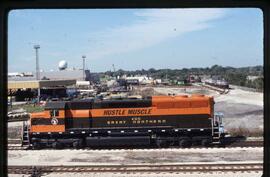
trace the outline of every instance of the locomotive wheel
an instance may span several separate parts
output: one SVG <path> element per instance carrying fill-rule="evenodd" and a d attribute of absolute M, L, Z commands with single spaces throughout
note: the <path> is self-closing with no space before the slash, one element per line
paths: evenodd
<path fill-rule="evenodd" d="M 74 148 L 78 149 L 82 147 L 82 141 L 80 140 L 76 141 L 75 140 L 72 144 L 73 148 Z"/>
<path fill-rule="evenodd" d="M 32 147 L 35 151 L 36 150 L 41 149 L 41 145 L 37 142 L 33 142 Z"/>
<path fill-rule="evenodd" d="M 63 148 L 62 147 L 61 143 L 56 141 L 57 142 L 53 142 L 52 144 L 52 148 L 57 149 Z"/>
<path fill-rule="evenodd" d="M 212 142 L 208 139 L 204 139 L 201 141 L 201 145 L 205 147 L 209 147 L 211 143 Z"/>
<path fill-rule="evenodd" d="M 186 139 L 180 139 L 179 142 L 179 146 L 185 148 L 187 148 L 191 147 L 192 143 L 188 138 L 184 138 Z"/>
<path fill-rule="evenodd" d="M 218 146 L 225 148 L 227 144 L 226 143 L 224 139 L 222 139 L 220 140 L 221 144 Z"/>
<path fill-rule="evenodd" d="M 162 148 L 167 147 L 167 141 L 165 140 L 157 139 L 156 142 L 156 144 L 158 148 Z"/>

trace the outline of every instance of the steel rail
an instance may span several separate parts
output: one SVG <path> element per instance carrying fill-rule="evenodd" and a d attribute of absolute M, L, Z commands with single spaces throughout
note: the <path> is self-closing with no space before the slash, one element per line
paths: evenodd
<path fill-rule="evenodd" d="M 240 163 L 234 164 L 224 163 L 222 164 L 181 164 L 163 165 L 159 164 L 155 165 L 156 164 L 150 165 L 97 165 L 75 166 L 8 166 L 8 174 L 31 174 L 39 172 L 40 173 L 50 173 L 54 172 L 59 173 L 66 173 L 89 172 L 101 172 L 128 173 L 132 172 L 135 173 L 149 173 L 154 172 L 152 173 L 171 172 L 192 172 L 190 173 L 199 172 L 207 173 L 212 172 L 253 172 L 251 171 L 259 172 L 263 170 L 263 163 Z"/>

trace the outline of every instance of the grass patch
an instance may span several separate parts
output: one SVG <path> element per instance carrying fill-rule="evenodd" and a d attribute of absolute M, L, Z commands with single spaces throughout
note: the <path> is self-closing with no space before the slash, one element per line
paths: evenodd
<path fill-rule="evenodd" d="M 24 109 L 26 112 L 31 113 L 36 112 L 40 112 L 44 110 L 44 106 L 42 106 L 31 104 L 24 104 L 22 105 L 13 105 L 12 107 L 10 106 L 8 107 L 8 111 L 12 111 L 18 109 Z"/>

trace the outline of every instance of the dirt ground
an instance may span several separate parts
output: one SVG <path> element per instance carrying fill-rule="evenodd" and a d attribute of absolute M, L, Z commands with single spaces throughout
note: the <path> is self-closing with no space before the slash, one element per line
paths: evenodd
<path fill-rule="evenodd" d="M 258 136 L 263 134 L 263 93 L 243 91 L 243 90 L 236 89 L 231 91 L 226 95 L 220 95 L 215 98 L 216 102 L 215 107 L 215 111 L 219 111 L 224 113 L 224 122 L 225 128 L 229 131 L 235 129 L 246 129 L 252 134 L 255 136 L 258 135 Z"/>
<path fill-rule="evenodd" d="M 258 148 L 228 148 L 192 149 L 180 149 L 176 148 L 160 149 L 132 149 L 94 150 L 86 150 L 88 149 L 76 150 L 65 149 L 63 150 L 45 150 L 11 151 L 8 152 L 8 165 L 59 165 L 63 164 L 68 165 L 82 165 L 86 164 L 90 165 L 107 164 L 123 165 L 140 164 L 163 164 L 186 163 L 196 163 L 200 162 L 204 163 L 233 162 L 240 162 L 244 161 L 255 162 L 256 161 L 263 162 L 263 147 Z"/>

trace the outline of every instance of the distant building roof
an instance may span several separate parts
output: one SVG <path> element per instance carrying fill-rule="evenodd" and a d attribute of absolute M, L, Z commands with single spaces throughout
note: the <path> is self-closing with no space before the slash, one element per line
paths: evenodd
<path fill-rule="evenodd" d="M 62 80 L 73 79 L 82 81 L 83 79 L 83 71 L 81 70 L 62 70 L 60 71 L 54 71 L 40 72 L 40 79 L 47 78 L 45 79 L 54 80 Z M 9 77 L 8 80 L 13 81 L 23 81 L 36 80 L 36 77 L 34 73 L 32 76 L 33 77 L 19 77 L 19 75 L 15 75 L 15 77 Z M 89 80 L 90 78 L 90 72 L 89 70 L 85 70 L 85 74 L 86 80 Z M 12 76 L 11 74 L 10 76 Z"/>
<path fill-rule="evenodd" d="M 247 79 L 253 81 L 258 78 L 260 78 L 260 76 L 249 76 L 251 75 L 247 76 Z"/>
<path fill-rule="evenodd" d="M 61 86 L 65 86 L 74 85 L 76 84 L 76 80 L 44 80 L 36 81 L 38 80 L 34 80 L 30 81 L 8 81 L 8 89 L 18 89 L 29 88 L 33 89 L 40 88 L 45 88 Z"/>
<path fill-rule="evenodd" d="M 41 72 L 40 74 L 42 79 L 44 77 L 54 80 L 59 79 L 70 79 L 83 80 L 83 70 L 62 70 L 60 71 Z"/>

